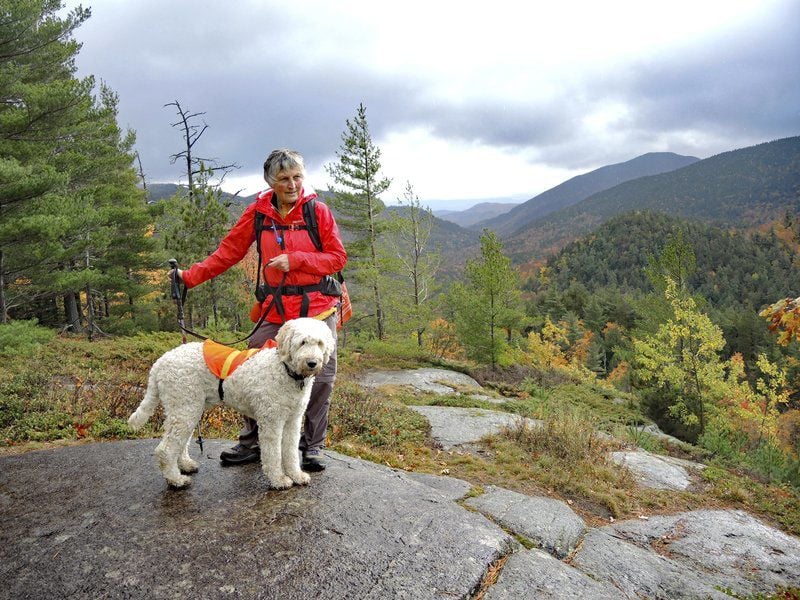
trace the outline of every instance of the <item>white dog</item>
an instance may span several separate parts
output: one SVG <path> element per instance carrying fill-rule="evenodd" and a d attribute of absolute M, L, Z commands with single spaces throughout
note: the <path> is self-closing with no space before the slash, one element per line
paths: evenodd
<path fill-rule="evenodd" d="M 309 475 L 301 470 L 298 446 L 302 419 L 309 399 L 313 382 L 328 360 L 334 348 L 334 341 L 330 329 L 320 320 L 309 318 L 290 320 L 280 328 L 276 338 L 277 348 L 265 349 L 253 355 L 224 381 L 224 403 L 258 421 L 262 468 L 271 488 L 282 489 L 311 481 Z M 188 456 L 191 434 L 206 408 L 220 403 L 219 381 L 206 366 L 201 343 L 189 343 L 168 351 L 155 362 L 150 372 L 146 393 L 140 405 L 127 421 L 134 430 L 143 426 L 152 415 L 160 402 L 165 411 L 164 434 L 155 451 L 158 466 L 169 485 L 178 488 L 187 487 L 192 479 L 184 474 L 197 472 L 198 464 Z"/>

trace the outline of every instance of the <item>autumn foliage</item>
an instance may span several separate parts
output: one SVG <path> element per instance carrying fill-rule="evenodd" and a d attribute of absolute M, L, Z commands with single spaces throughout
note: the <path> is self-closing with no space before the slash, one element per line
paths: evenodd
<path fill-rule="evenodd" d="M 778 333 L 778 343 L 785 346 L 789 344 L 793 339 L 800 340 L 800 298 L 784 298 L 773 304 L 762 311 L 759 315 L 766 319 L 769 323 L 768 327 L 770 331 Z"/>

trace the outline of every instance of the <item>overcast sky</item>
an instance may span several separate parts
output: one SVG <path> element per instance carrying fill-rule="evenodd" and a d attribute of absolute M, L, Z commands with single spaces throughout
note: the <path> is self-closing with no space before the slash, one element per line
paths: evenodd
<path fill-rule="evenodd" d="M 83 46 L 77 61 L 80 75 L 94 74 L 120 95 L 120 124 L 136 130 L 138 150 L 149 182 L 180 181 L 181 171 L 168 157 L 181 149 L 181 134 L 170 126 L 178 117 L 166 103 L 177 100 L 191 112 L 203 112 L 208 128 L 196 149 L 200 155 L 242 165 L 226 179 L 226 189 L 250 194 L 264 187 L 260 169 L 267 152 L 278 147 L 293 147 L 305 155 L 311 184 L 322 189 L 330 182 L 322 166 L 335 160 L 347 119 L 353 119 L 359 102 L 364 102 L 373 139 L 382 151 L 383 173 L 394 181 L 383 200 L 393 204 L 409 180 L 421 200 L 449 200 L 452 208 L 463 208 L 481 199 L 525 200 L 577 174 L 658 150 L 702 157 L 800 133 L 800 0 L 507 1 L 477 2 L 466 1 L 256 0 L 96 0 L 81 3 L 92 8 L 92 16 L 75 34 Z"/>

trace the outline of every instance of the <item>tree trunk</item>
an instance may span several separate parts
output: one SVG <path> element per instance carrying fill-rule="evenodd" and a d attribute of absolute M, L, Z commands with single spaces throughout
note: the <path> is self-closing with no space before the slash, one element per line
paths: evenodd
<path fill-rule="evenodd" d="M 6 299 L 5 280 L 5 272 L 4 255 L 1 249 L 0 252 L 0 323 L 7 323 L 8 319 Z"/>
<path fill-rule="evenodd" d="M 67 328 L 74 332 L 79 333 L 84 332 L 81 320 L 79 302 L 76 292 L 69 292 L 64 295 L 64 306 Z"/>
<path fill-rule="evenodd" d="M 87 313 L 87 326 L 88 340 L 93 342 L 94 333 L 96 325 L 95 324 L 95 313 L 93 300 L 90 286 L 87 284 L 85 289 Z"/>

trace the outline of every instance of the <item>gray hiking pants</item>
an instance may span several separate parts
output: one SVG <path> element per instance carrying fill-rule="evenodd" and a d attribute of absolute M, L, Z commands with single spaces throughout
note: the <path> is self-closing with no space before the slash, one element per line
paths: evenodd
<path fill-rule="evenodd" d="M 304 425 L 299 444 L 301 450 L 323 448 L 325 439 L 328 421 L 328 412 L 337 370 L 337 354 L 335 348 L 321 373 L 316 378 L 311 391 L 310 400 L 305 413 Z M 249 348 L 261 348 L 270 338 L 274 340 L 281 325 L 265 322 L 259 328 L 247 344 Z M 258 447 L 258 427 L 256 421 L 248 417 L 244 417 L 244 426 L 239 435 L 239 443 L 248 448 Z M 336 342 L 337 312 L 323 321 L 331 330 Z"/>

